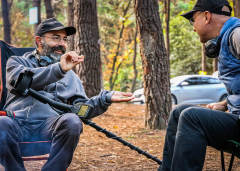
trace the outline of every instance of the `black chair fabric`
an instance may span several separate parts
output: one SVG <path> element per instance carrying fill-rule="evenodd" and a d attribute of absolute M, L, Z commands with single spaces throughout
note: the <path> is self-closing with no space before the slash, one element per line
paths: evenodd
<path fill-rule="evenodd" d="M 1 91 L 0 95 L 1 99 L 0 104 L 0 110 L 2 110 L 5 103 L 7 94 L 6 81 L 6 65 L 7 61 L 10 57 L 14 55 L 17 56 L 22 56 L 24 53 L 29 52 L 34 50 L 36 48 L 17 48 L 8 44 L 3 41 L 0 40 L 0 73 L 1 71 L 0 76 Z M 49 153 L 51 145 L 51 142 L 49 141 L 37 141 L 35 142 L 20 142 L 20 148 L 22 156 L 26 157 L 29 156 L 41 155 Z"/>
<path fill-rule="evenodd" d="M 1 111 L 5 103 L 7 94 L 6 83 L 6 63 L 9 57 L 14 56 L 12 55 L 20 56 L 27 52 L 32 51 L 35 49 L 33 48 L 17 48 L 8 44 L 1 40 L 0 41 L 0 57 L 1 61 L 0 66 L 0 74 L 1 94 L 0 109 Z"/>

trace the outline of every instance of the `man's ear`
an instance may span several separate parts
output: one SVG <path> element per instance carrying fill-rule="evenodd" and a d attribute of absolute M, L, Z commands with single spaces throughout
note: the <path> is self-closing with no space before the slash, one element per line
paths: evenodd
<path fill-rule="evenodd" d="M 35 39 L 36 44 L 38 48 L 41 47 L 42 47 L 41 37 L 40 36 L 36 36 Z"/>
<path fill-rule="evenodd" d="M 205 24 L 209 24 L 211 20 L 212 16 L 212 15 L 209 11 L 205 11 L 204 13 L 205 17 Z"/>

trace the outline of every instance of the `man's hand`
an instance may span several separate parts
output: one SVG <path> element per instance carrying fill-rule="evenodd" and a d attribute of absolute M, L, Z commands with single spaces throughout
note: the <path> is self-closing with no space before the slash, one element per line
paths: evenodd
<path fill-rule="evenodd" d="M 208 108 L 213 110 L 226 111 L 227 109 L 227 102 L 225 99 L 224 101 L 216 103 L 211 103 L 206 106 Z"/>
<path fill-rule="evenodd" d="M 133 96 L 132 93 L 122 92 L 115 91 L 117 92 L 114 92 L 111 98 L 111 101 L 114 102 L 127 102 L 135 98 Z"/>
<path fill-rule="evenodd" d="M 63 71 L 66 72 L 72 69 L 78 64 L 79 64 L 79 63 L 84 61 L 84 56 L 82 55 L 79 56 L 76 52 L 72 51 L 68 52 L 61 56 L 60 65 Z"/>

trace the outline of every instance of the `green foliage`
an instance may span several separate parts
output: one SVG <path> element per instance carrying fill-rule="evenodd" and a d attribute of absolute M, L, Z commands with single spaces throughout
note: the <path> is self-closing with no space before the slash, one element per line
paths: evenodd
<path fill-rule="evenodd" d="M 189 24 L 187 20 L 180 16 L 175 16 L 177 17 L 172 18 L 170 24 L 170 49 L 171 53 L 170 57 L 171 63 L 171 75 L 174 76 L 186 74 L 196 74 L 201 69 L 199 64 L 201 64 L 201 44 L 197 35 L 193 30 L 192 26 Z"/>
<path fill-rule="evenodd" d="M 12 26 L 11 30 L 12 44 L 18 47 L 34 47 L 34 25 L 30 25 L 29 22 L 29 10 L 32 6 L 32 1 L 30 0 L 21 1 L 17 0 L 13 0 L 13 1 L 10 12 L 11 16 L 11 26 Z M 56 14 L 58 14 L 56 18 L 65 24 L 67 23 L 67 1 L 65 0 L 56 0 L 54 4 Z M 41 14 L 42 20 L 46 18 L 44 2 L 42 0 L 41 7 Z M 1 33 L 3 33 L 3 30 L 2 17 L 0 17 L 0 29 Z M 1 34 L 0 35 L 0 39 L 3 39 L 3 34 Z"/>
<path fill-rule="evenodd" d="M 34 46 L 33 35 L 34 37 L 33 30 L 33 26 L 29 25 L 28 22 L 28 7 L 32 7 L 28 4 L 28 1 L 21 1 L 13 0 L 13 1 L 10 12 L 11 28 L 11 32 L 12 44 L 18 47 L 32 47 Z M 0 29 L 1 33 L 3 33 L 3 24 L 2 15 L 0 18 Z M 0 34 L 0 39 L 3 40 L 3 35 L 4 34 Z"/>
<path fill-rule="evenodd" d="M 182 14 L 192 9 L 195 1 L 191 1 L 186 3 L 183 1 L 178 1 L 176 5 L 177 6 L 170 6 L 172 7 L 171 11 L 170 28 L 170 53 L 171 51 L 170 57 L 171 77 L 187 74 L 198 74 L 198 73 L 201 69 L 201 43 L 200 43 L 198 35 L 193 30 L 193 28 L 187 20 L 180 16 Z M 208 60 L 207 67 L 210 71 L 211 67 L 211 60 Z"/>
<path fill-rule="evenodd" d="M 55 17 L 61 22 L 65 25 L 67 25 L 67 0 L 52 0 L 52 4 L 54 12 Z M 45 12 L 46 11 L 42 12 L 44 14 Z M 44 7 L 46 6 L 44 5 L 43 5 Z"/>
<path fill-rule="evenodd" d="M 109 79 L 111 75 L 111 71 L 113 64 L 113 60 L 116 56 L 117 60 L 115 69 L 116 73 L 112 76 L 116 79 L 114 90 L 125 90 L 129 91 L 131 88 L 132 80 L 134 76 L 133 71 L 133 67 L 132 63 L 133 57 L 134 37 L 136 26 L 135 22 L 135 17 L 133 9 L 133 0 L 131 2 L 129 9 L 124 16 L 124 11 L 127 6 L 129 1 L 114 0 L 101 0 L 97 1 L 98 11 L 99 26 L 101 41 L 101 54 L 103 58 L 104 68 L 103 66 L 104 86 L 105 88 L 109 89 Z M 140 87 L 142 76 L 141 78 L 142 73 L 140 57 L 139 52 L 137 54 L 137 65 L 139 73 L 137 79 L 137 86 Z M 123 27 L 123 33 L 120 39 L 120 33 Z M 118 72 L 116 68 L 120 65 L 121 66 Z"/>

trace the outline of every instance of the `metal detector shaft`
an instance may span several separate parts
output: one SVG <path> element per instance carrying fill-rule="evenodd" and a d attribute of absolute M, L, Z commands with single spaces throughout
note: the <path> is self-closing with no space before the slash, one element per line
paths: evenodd
<path fill-rule="evenodd" d="M 43 95 L 38 92 L 37 91 L 30 88 L 28 90 L 28 95 L 29 95 L 44 103 L 46 103 L 60 110 L 65 111 L 70 111 L 72 109 L 72 105 L 69 105 L 62 103 L 56 101 L 46 97 L 46 96 Z"/>
<path fill-rule="evenodd" d="M 116 135 L 111 132 L 106 130 L 107 129 L 102 128 L 95 123 L 89 120 L 85 119 L 82 118 L 82 120 L 85 124 L 90 126 L 97 130 L 98 131 L 103 133 L 109 138 L 116 140 L 124 145 L 129 147 L 129 148 L 138 152 L 138 153 L 143 155 L 150 159 L 151 159 L 156 162 L 160 165 L 162 164 L 162 161 L 157 158 L 158 157 L 153 156 L 145 151 L 144 151 L 141 149 L 137 147 L 126 141 L 120 137 Z"/>
<path fill-rule="evenodd" d="M 90 126 L 97 130 L 98 131 L 104 133 L 107 137 L 115 140 L 119 142 L 133 150 L 137 151 L 138 153 L 143 155 L 148 158 L 156 162 L 160 165 L 162 164 L 162 161 L 157 158 L 158 157 L 153 156 L 145 151 L 135 146 L 119 137 L 111 132 L 106 130 L 107 129 L 102 128 L 95 123 L 89 120 L 82 117 L 79 118 L 85 123 L 85 124 Z M 30 88 L 28 90 L 28 94 L 35 98 L 44 103 L 47 103 L 52 106 L 58 109 L 65 111 L 73 111 L 74 108 L 73 105 L 68 105 L 63 103 L 57 102 L 42 95 L 36 91 Z"/>

